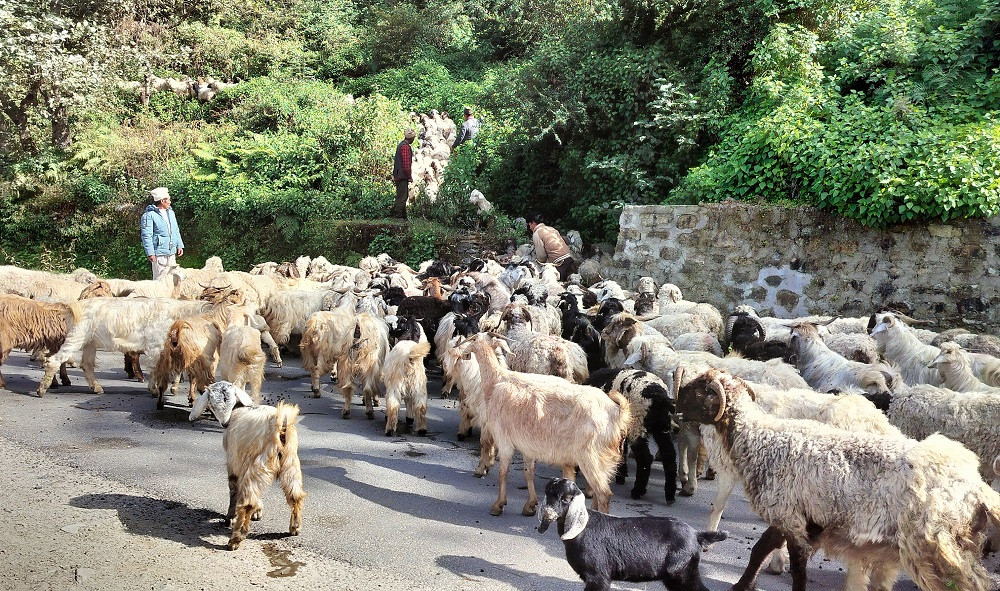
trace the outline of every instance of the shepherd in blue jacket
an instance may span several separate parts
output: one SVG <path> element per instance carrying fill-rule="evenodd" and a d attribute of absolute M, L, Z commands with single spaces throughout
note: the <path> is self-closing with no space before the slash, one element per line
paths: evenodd
<path fill-rule="evenodd" d="M 171 199 L 166 187 L 158 187 L 150 191 L 152 204 L 148 205 L 141 218 L 140 236 L 145 253 L 151 264 L 153 279 L 157 279 L 170 268 L 176 265 L 175 256 L 183 255 L 184 246 L 174 212 L 171 207 Z"/>

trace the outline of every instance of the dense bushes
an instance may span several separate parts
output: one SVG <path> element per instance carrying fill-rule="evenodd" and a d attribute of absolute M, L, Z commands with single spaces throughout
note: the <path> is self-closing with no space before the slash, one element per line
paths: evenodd
<path fill-rule="evenodd" d="M 996 214 L 1000 208 L 1000 8 L 993 0 L 890 0 L 874 3 L 820 0 L 392 0 L 363 3 L 347 0 L 194 0 L 180 12 L 162 2 L 15 2 L 15 10 L 1 11 L 0 67 L 12 74 L 0 97 L 0 259 L 64 267 L 83 263 L 108 272 L 145 274 L 133 227 L 151 186 L 168 185 L 191 242 L 191 260 L 219 252 L 234 266 L 335 245 L 344 261 L 385 244 L 414 259 L 455 241 L 447 229 L 512 237 L 511 217 L 538 208 L 562 230 L 579 229 L 588 242 L 614 239 L 623 204 L 686 203 L 726 199 L 813 204 L 873 225 Z M 392 202 L 391 155 L 411 111 L 448 110 L 457 121 L 464 105 L 472 105 L 484 121 L 480 136 L 454 153 L 436 204 L 418 201 L 409 230 L 382 219 Z M 209 104 L 158 92 L 144 105 L 118 82 L 141 80 L 149 74 L 242 80 Z M 482 217 L 466 200 L 473 187 L 483 191 L 498 211 Z"/>

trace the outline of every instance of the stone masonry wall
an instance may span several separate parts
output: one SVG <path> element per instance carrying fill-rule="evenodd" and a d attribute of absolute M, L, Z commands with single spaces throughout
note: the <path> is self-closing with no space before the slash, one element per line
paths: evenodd
<path fill-rule="evenodd" d="M 937 329 L 964 327 L 977 332 L 1000 333 L 1000 222 L 1000 218 L 963 220 L 948 223 L 914 224 L 879 231 L 812 208 L 785 208 L 728 202 L 693 206 L 629 206 L 622 213 L 613 269 L 607 269 L 606 277 L 619 281 L 624 287 L 633 288 L 639 276 L 650 275 L 657 283 L 670 282 L 680 286 L 686 300 L 710 302 L 725 313 L 740 304 L 750 304 L 763 314 L 786 318 L 810 314 L 867 315 L 884 304 L 926 320 L 937 320 Z"/>

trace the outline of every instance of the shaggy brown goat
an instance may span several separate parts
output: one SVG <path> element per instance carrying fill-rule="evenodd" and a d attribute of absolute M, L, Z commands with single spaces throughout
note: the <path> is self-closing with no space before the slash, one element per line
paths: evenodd
<path fill-rule="evenodd" d="M 61 347 L 71 324 L 79 320 L 80 310 L 78 304 L 45 303 L 14 295 L 0 295 L 0 317 L 4 320 L 0 324 L 0 367 L 13 348 L 21 348 L 30 350 L 41 348 L 51 355 Z M 63 385 L 70 385 L 65 364 L 60 364 L 59 375 Z M 7 386 L 0 372 L 0 389 Z M 54 376 L 51 387 L 57 386 Z"/>

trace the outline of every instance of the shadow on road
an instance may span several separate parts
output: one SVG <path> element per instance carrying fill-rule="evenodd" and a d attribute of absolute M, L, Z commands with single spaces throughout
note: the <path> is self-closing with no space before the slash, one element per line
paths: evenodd
<path fill-rule="evenodd" d="M 190 547 L 201 547 L 215 549 L 226 549 L 225 545 L 214 544 L 204 539 L 205 536 L 221 534 L 229 536 L 223 515 L 206 509 L 192 508 L 185 504 L 148 497 L 123 494 L 88 494 L 73 498 L 70 502 L 71 506 L 86 509 L 112 509 L 118 511 L 118 517 L 129 533 L 175 541 Z"/>
<path fill-rule="evenodd" d="M 472 582 L 481 582 L 485 579 L 490 579 L 506 583 L 516 582 L 517 588 L 526 590 L 534 589 L 578 591 L 582 583 L 578 581 L 568 581 L 560 578 L 528 573 L 513 568 L 507 565 L 496 564 L 478 557 L 451 555 L 441 555 L 434 560 L 437 565 L 448 570 L 462 579 Z"/>

